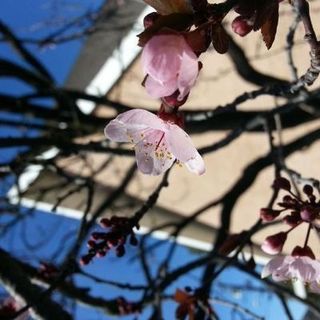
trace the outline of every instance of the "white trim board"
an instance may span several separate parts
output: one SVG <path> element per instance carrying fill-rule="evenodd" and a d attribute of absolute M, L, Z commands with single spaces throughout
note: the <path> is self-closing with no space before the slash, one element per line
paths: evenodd
<path fill-rule="evenodd" d="M 86 93 L 92 95 L 100 95 L 105 94 L 109 91 L 140 52 L 141 48 L 137 44 L 138 41 L 137 34 L 143 31 L 143 20 L 146 15 L 153 11 L 152 7 L 147 6 L 138 17 L 132 28 L 122 40 L 118 48 L 115 49 L 110 57 L 106 60 L 104 64 L 85 90 Z M 95 103 L 87 100 L 79 99 L 77 102 L 79 108 L 83 113 L 88 114 L 92 112 L 95 107 Z"/>

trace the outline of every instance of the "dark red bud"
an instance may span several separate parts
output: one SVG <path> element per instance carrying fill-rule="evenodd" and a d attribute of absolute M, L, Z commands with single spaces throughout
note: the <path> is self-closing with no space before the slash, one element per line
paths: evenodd
<path fill-rule="evenodd" d="M 103 257 L 107 254 L 107 251 L 103 250 L 99 250 L 96 255 L 96 256 L 100 258 Z"/>
<path fill-rule="evenodd" d="M 92 259 L 92 255 L 90 254 L 88 254 L 84 256 L 80 259 L 80 263 L 81 265 L 85 265 L 89 264 Z"/>
<path fill-rule="evenodd" d="M 121 257 L 124 256 L 125 252 L 125 247 L 122 245 L 121 245 L 117 247 L 116 252 L 117 257 Z"/>
<path fill-rule="evenodd" d="M 263 221 L 268 222 L 272 221 L 280 215 L 281 211 L 279 210 L 274 210 L 270 208 L 263 208 L 261 209 L 260 210 L 260 216 Z"/>
<path fill-rule="evenodd" d="M 313 187 L 310 185 L 306 185 L 303 187 L 303 191 L 306 195 L 311 196 L 313 193 Z"/>
<path fill-rule="evenodd" d="M 96 246 L 96 242 L 93 240 L 89 240 L 87 243 L 88 247 L 90 248 L 94 248 Z"/>
<path fill-rule="evenodd" d="M 269 236 L 266 238 L 261 247 L 263 251 L 269 254 L 277 254 L 281 252 L 285 242 L 287 238 L 287 233 L 285 232 L 279 232 L 279 233 Z"/>
<path fill-rule="evenodd" d="M 157 12 L 153 12 L 145 16 L 143 21 L 144 27 L 144 28 L 148 28 L 152 26 L 159 17 L 160 16 Z"/>
<path fill-rule="evenodd" d="M 105 233 L 101 232 L 94 232 L 91 234 L 91 238 L 94 240 L 104 239 L 106 235 Z"/>
<path fill-rule="evenodd" d="M 295 212 L 291 213 L 291 215 L 288 215 L 283 218 L 283 222 L 287 224 L 291 227 L 297 226 L 297 224 L 301 222 L 301 218 L 299 213 L 298 212 Z"/>
<path fill-rule="evenodd" d="M 253 25 L 250 20 L 242 16 L 238 16 L 233 20 L 231 25 L 233 32 L 234 32 L 242 37 L 246 36 L 246 35 L 252 31 L 253 27 Z"/>
<path fill-rule="evenodd" d="M 311 259 L 315 259 L 315 256 L 312 250 L 309 246 L 304 247 L 296 246 L 293 250 L 291 254 L 293 256 L 298 257 L 303 256 L 307 256 L 311 258 Z"/>
<path fill-rule="evenodd" d="M 308 222 L 311 222 L 316 218 L 317 214 L 317 210 L 316 210 L 311 206 L 304 206 L 300 212 L 301 219 Z"/>
<path fill-rule="evenodd" d="M 273 188 L 276 189 L 282 189 L 288 191 L 290 191 L 291 187 L 290 181 L 285 178 L 281 177 L 280 177 L 276 179 L 275 180 L 273 184 Z"/>
<path fill-rule="evenodd" d="M 111 227 L 111 223 L 110 219 L 106 218 L 104 218 L 100 220 L 100 225 L 103 227 L 107 228 Z"/>

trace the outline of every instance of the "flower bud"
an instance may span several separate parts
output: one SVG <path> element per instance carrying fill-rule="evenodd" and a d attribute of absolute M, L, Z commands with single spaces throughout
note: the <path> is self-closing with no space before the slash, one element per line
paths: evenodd
<path fill-rule="evenodd" d="M 290 181 L 285 178 L 281 177 L 280 177 L 276 179 L 275 180 L 273 184 L 273 188 L 276 189 L 282 189 L 288 191 L 290 191 L 291 187 Z"/>
<path fill-rule="evenodd" d="M 300 214 L 298 212 L 295 212 L 291 213 L 291 215 L 288 215 L 283 218 L 283 222 L 290 226 L 290 227 L 294 227 L 297 226 L 298 223 L 301 222 Z"/>
<path fill-rule="evenodd" d="M 231 25 L 233 32 L 234 32 L 242 37 L 243 37 L 252 31 L 253 27 L 253 25 L 250 20 L 242 16 L 238 16 L 233 20 Z"/>
<path fill-rule="evenodd" d="M 145 16 L 143 21 L 144 27 L 145 29 L 151 27 L 159 17 L 160 16 L 157 12 L 153 12 Z"/>
<path fill-rule="evenodd" d="M 117 257 L 122 257 L 125 253 L 125 249 L 123 245 L 119 245 L 116 249 L 116 253 Z"/>
<path fill-rule="evenodd" d="M 263 221 L 268 222 L 272 221 L 280 215 L 281 211 L 279 210 L 274 210 L 270 208 L 261 208 L 260 211 L 260 216 Z"/>
<path fill-rule="evenodd" d="M 317 215 L 317 211 L 311 206 L 304 206 L 300 212 L 301 219 L 307 222 L 311 222 L 315 219 Z"/>
<path fill-rule="evenodd" d="M 307 184 L 307 186 L 306 184 L 303 188 L 303 191 L 306 195 L 311 196 L 313 193 L 313 188 L 312 186 Z"/>
<path fill-rule="evenodd" d="M 284 244 L 287 238 L 287 233 L 285 232 L 281 232 L 268 237 L 267 237 L 261 247 L 262 250 L 267 253 L 273 255 L 277 254 L 281 252 Z"/>
<path fill-rule="evenodd" d="M 312 250 L 309 246 L 304 247 L 296 246 L 293 250 L 291 254 L 293 256 L 298 257 L 303 256 L 307 256 L 311 258 L 311 259 L 315 259 L 315 256 Z"/>
<path fill-rule="evenodd" d="M 88 265 L 92 259 L 93 258 L 92 254 L 88 254 L 83 256 L 82 257 L 80 260 L 80 264 L 83 265 Z"/>
<path fill-rule="evenodd" d="M 100 220 L 100 225 L 105 228 L 107 228 L 111 227 L 111 223 L 110 219 L 106 218 L 104 218 Z"/>

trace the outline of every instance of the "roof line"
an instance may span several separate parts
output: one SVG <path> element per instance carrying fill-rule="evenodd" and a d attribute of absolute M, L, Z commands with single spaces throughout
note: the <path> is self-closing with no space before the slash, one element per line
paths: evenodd
<path fill-rule="evenodd" d="M 92 95 L 96 95 L 107 94 L 124 72 L 130 65 L 140 52 L 141 48 L 137 44 L 137 34 L 143 30 L 143 20 L 145 16 L 154 10 L 149 6 L 147 6 L 138 17 L 132 28 L 122 40 L 120 44 L 113 52 L 86 88 L 85 93 Z M 91 101 L 79 99 L 77 104 L 82 112 L 88 114 L 92 112 L 95 107 L 95 103 Z"/>

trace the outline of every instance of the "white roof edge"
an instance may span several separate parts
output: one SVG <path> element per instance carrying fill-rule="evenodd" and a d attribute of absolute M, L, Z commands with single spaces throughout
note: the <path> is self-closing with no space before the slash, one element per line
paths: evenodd
<path fill-rule="evenodd" d="M 154 10 L 151 6 L 147 6 L 138 17 L 132 28 L 122 40 L 118 48 L 115 49 L 110 57 L 106 60 L 104 64 L 85 90 L 86 94 L 97 95 L 106 94 L 117 81 L 132 62 L 137 56 L 142 49 L 137 44 L 137 34 L 143 31 L 143 19 L 146 15 Z M 80 110 L 84 113 L 88 114 L 92 112 L 95 107 L 95 103 L 90 101 L 79 99 L 77 102 Z"/>

